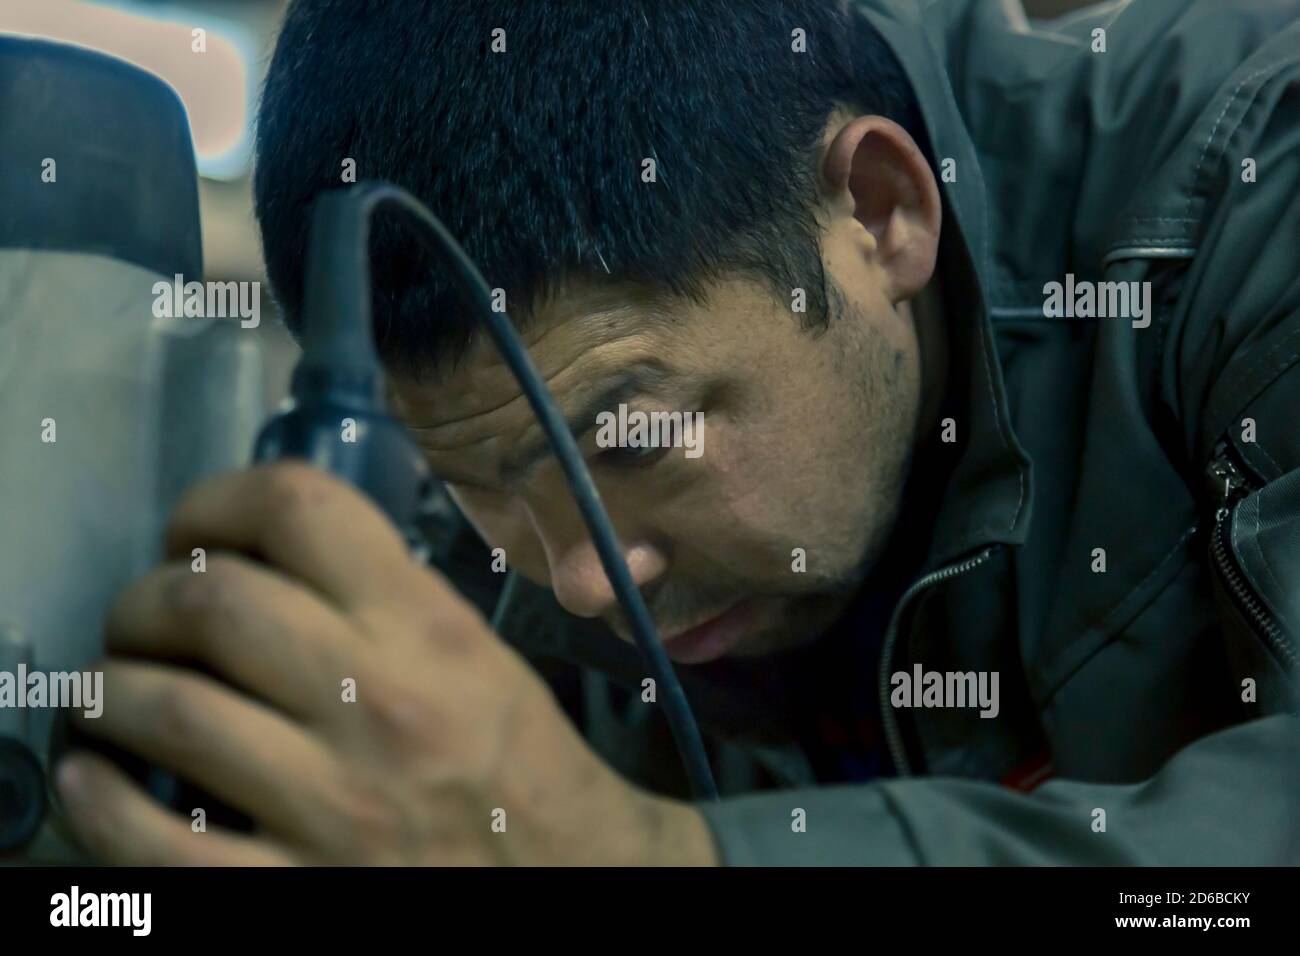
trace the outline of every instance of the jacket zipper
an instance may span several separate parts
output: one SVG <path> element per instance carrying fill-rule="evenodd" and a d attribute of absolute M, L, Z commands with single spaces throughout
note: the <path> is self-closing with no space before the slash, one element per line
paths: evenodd
<path fill-rule="evenodd" d="M 1243 498 L 1257 490 L 1257 484 L 1248 478 L 1245 469 L 1234 462 L 1227 443 L 1221 441 L 1215 450 L 1215 456 L 1206 469 L 1212 490 L 1219 498 L 1211 540 L 1211 556 L 1225 586 L 1240 611 L 1255 631 L 1277 655 L 1293 668 L 1297 666 L 1296 657 L 1275 617 L 1255 594 L 1243 574 L 1231 548 L 1231 536 L 1236 507 Z"/>
<path fill-rule="evenodd" d="M 889 702 L 889 689 L 891 681 L 893 650 L 896 638 L 898 624 L 907 605 L 920 591 L 935 584 L 964 574 L 983 564 L 996 551 L 996 546 L 989 546 L 976 555 L 926 574 L 910 585 L 899 600 L 891 617 L 882 647 L 879 682 L 880 702 L 883 726 L 890 755 L 899 776 L 911 776 L 911 770 L 909 766 L 896 716 Z"/>

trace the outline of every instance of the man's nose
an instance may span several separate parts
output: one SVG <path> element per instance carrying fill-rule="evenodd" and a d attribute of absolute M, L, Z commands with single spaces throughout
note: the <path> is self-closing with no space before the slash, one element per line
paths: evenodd
<path fill-rule="evenodd" d="M 617 597 L 608 579 L 595 546 L 575 506 L 563 520 L 539 521 L 535 511 L 530 510 L 537 535 L 542 544 L 548 565 L 551 586 L 557 600 L 570 613 L 583 618 L 607 617 L 618 605 Z M 662 551 L 642 538 L 624 536 L 624 530 L 615 519 L 621 551 L 636 586 L 642 590 L 666 570 L 667 562 Z"/>

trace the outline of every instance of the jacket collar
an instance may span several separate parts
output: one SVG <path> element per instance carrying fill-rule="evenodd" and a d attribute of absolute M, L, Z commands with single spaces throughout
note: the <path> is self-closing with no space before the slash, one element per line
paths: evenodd
<path fill-rule="evenodd" d="M 961 38 L 970 34 L 963 11 L 972 7 L 968 2 L 946 7 L 947 18 L 938 17 L 931 4 L 922 23 L 920 5 L 892 0 L 871 0 L 856 7 L 893 49 L 915 91 L 937 163 L 955 159 L 956 182 L 939 182 L 945 212 L 938 266 L 949 323 L 950 378 L 944 415 L 955 419 L 958 440 L 925 466 L 945 468 L 949 477 L 941 495 L 925 571 L 939 567 L 988 544 L 1022 545 L 1027 535 L 1032 503 L 1032 467 L 1013 430 L 986 298 L 990 270 L 986 192 L 975 147 L 956 102 L 945 61 L 959 50 Z"/>

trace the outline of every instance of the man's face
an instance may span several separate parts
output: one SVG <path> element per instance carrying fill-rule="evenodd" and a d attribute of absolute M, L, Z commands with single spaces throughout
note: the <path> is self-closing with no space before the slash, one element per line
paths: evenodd
<path fill-rule="evenodd" d="M 837 267 L 834 231 L 824 245 L 828 271 L 842 280 L 845 310 L 820 337 L 803 329 L 789 307 L 756 281 L 734 280 L 713 286 L 707 307 L 680 305 L 660 310 L 625 289 L 570 289 L 542 308 L 526 339 L 530 355 L 565 416 L 581 432 L 578 442 L 669 655 L 680 664 L 700 663 L 726 655 L 753 657 L 813 640 L 840 613 L 891 530 L 912 445 L 920 396 L 917 340 L 910 320 L 881 294 L 857 256 L 845 255 Z M 462 510 L 491 548 L 504 548 L 508 563 L 528 579 L 551 588 L 561 605 L 576 616 L 602 618 L 625 641 L 632 637 L 556 459 L 532 453 L 546 448 L 542 431 L 513 378 L 485 339 L 453 373 L 432 384 L 392 381 L 393 402 Z M 597 413 L 617 411 L 621 402 L 631 411 L 703 413 L 703 454 L 688 458 L 684 448 L 604 448 L 597 446 Z"/>

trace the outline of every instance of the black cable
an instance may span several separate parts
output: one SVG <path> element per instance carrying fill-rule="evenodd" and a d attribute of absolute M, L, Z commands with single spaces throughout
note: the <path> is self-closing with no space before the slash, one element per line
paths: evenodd
<path fill-rule="evenodd" d="M 490 623 L 492 631 L 499 632 L 504 620 L 507 609 L 514 597 L 518 576 L 516 572 L 511 572 L 507 576 L 501 592 L 496 601 Z"/>
<path fill-rule="evenodd" d="M 505 313 L 493 310 L 491 290 L 477 268 L 436 216 L 405 190 L 387 183 L 370 182 L 323 194 L 316 203 L 313 240 L 307 263 L 302 340 L 304 356 L 294 375 L 325 379 L 377 397 L 382 390 L 382 376 L 372 337 L 369 255 L 369 225 L 372 214 L 382 206 L 400 214 L 425 244 L 453 274 L 482 319 L 493 342 L 520 385 L 562 467 L 598 553 L 605 572 L 632 627 L 634 639 L 657 686 L 674 738 L 696 797 L 717 800 L 717 791 L 695 718 L 628 567 L 597 490 L 564 419 Z"/>

